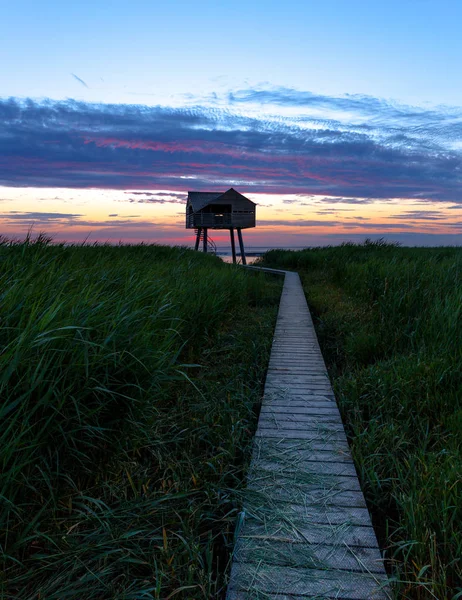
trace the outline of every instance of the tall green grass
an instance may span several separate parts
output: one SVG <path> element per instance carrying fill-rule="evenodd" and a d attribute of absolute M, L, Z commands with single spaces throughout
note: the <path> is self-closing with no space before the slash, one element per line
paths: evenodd
<path fill-rule="evenodd" d="M 347 245 L 294 252 L 270 251 L 263 260 L 267 266 L 298 270 L 301 274 L 308 301 L 313 312 L 320 344 L 332 378 L 360 478 L 390 570 L 396 581 L 394 586 L 397 598 L 454 600 L 462 595 L 462 248 L 403 248 L 383 243 L 366 242 L 362 245 Z"/>
<path fill-rule="evenodd" d="M 183 249 L 157 246 L 55 246 L 42 236 L 21 244 L 4 241 L 0 244 L 0 593 L 1 599 L 63 599 L 220 598 L 223 590 L 236 516 L 240 509 L 235 492 L 241 486 L 255 423 L 255 407 L 259 401 L 279 298 L 280 284 L 223 263 L 217 258 Z"/>

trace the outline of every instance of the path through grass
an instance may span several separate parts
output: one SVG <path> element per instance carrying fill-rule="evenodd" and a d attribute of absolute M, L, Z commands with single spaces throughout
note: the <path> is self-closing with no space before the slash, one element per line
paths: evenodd
<path fill-rule="evenodd" d="M 264 256 L 264 266 L 300 271 L 322 349 L 340 406 L 363 490 L 392 573 L 398 582 L 395 586 L 396 597 L 406 599 L 455 599 L 462 596 L 462 248 L 402 248 L 391 245 L 367 242 L 363 245 L 348 245 L 295 252 L 271 251 Z"/>

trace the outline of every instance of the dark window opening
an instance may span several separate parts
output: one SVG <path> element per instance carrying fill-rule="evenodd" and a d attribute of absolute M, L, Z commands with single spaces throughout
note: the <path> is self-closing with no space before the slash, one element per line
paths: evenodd
<path fill-rule="evenodd" d="M 207 213 L 211 213 L 228 214 L 232 212 L 232 207 L 231 205 L 223 204 L 210 204 L 202 209 L 202 212 Z"/>

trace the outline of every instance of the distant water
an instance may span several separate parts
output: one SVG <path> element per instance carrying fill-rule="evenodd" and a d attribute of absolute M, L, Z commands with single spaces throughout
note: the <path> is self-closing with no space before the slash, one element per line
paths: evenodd
<path fill-rule="evenodd" d="M 301 250 L 306 247 L 247 247 L 245 251 L 247 262 L 247 264 L 251 264 L 254 262 L 266 252 L 271 249 L 294 250 Z M 224 247 L 217 247 L 217 251 L 216 254 L 225 262 L 232 263 L 232 254 L 230 248 Z M 236 247 L 237 259 L 238 263 L 241 263 L 240 257 L 240 253 Z"/>

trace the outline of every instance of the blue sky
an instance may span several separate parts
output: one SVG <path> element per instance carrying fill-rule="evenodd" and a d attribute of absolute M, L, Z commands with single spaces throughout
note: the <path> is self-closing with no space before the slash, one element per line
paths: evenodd
<path fill-rule="evenodd" d="M 413 103 L 459 104 L 462 96 L 462 80 L 459 75 L 462 53 L 460 30 L 462 3 L 458 0 L 409 0 L 380 2 L 351 0 L 299 1 L 176 1 L 46 2 L 11 2 L 2 16 L 2 34 L 0 44 L 2 59 L 1 95 L 61 98 L 69 97 L 108 102 L 126 102 L 130 94 L 155 94 L 128 100 L 156 104 L 156 95 L 210 91 L 219 86 L 249 85 L 265 82 L 327 94 L 359 93 Z M 89 91 L 71 77 L 73 72 L 90 86 Z"/>
<path fill-rule="evenodd" d="M 364 232 L 374 234 L 409 234 L 409 214 L 415 215 L 413 236 L 446 235 L 448 243 L 457 243 L 461 229 L 457 211 L 462 202 L 462 38 L 459 31 L 462 20 L 462 3 L 458 0 L 410 0 L 381 2 L 346 0 L 266 2 L 208 2 L 14 2 L 3 15 L 0 40 L 0 197 L 6 229 L 20 235 L 33 219 L 66 235 L 70 217 L 56 215 L 80 215 L 81 228 L 102 227 L 103 210 L 94 214 L 96 203 L 110 214 L 108 190 L 114 190 L 113 197 L 132 191 L 146 191 L 151 213 L 143 215 L 143 234 L 148 239 L 182 240 L 177 216 L 187 188 L 226 189 L 231 185 L 259 200 L 262 227 L 269 233 L 271 221 L 281 234 L 281 243 L 292 243 L 296 222 L 298 241 L 313 235 L 317 203 L 327 210 L 337 210 L 336 219 L 327 219 L 319 235 L 361 235 L 364 228 L 352 233 L 340 209 L 362 206 L 359 216 L 375 225 Z M 71 206 L 77 190 L 91 191 L 93 198 L 85 210 Z M 116 226 L 109 219 L 108 224 L 121 239 L 128 230 L 126 221 Z M 294 196 L 300 197 L 298 212 L 286 212 Z M 138 216 L 127 220 L 139 232 Z"/>

